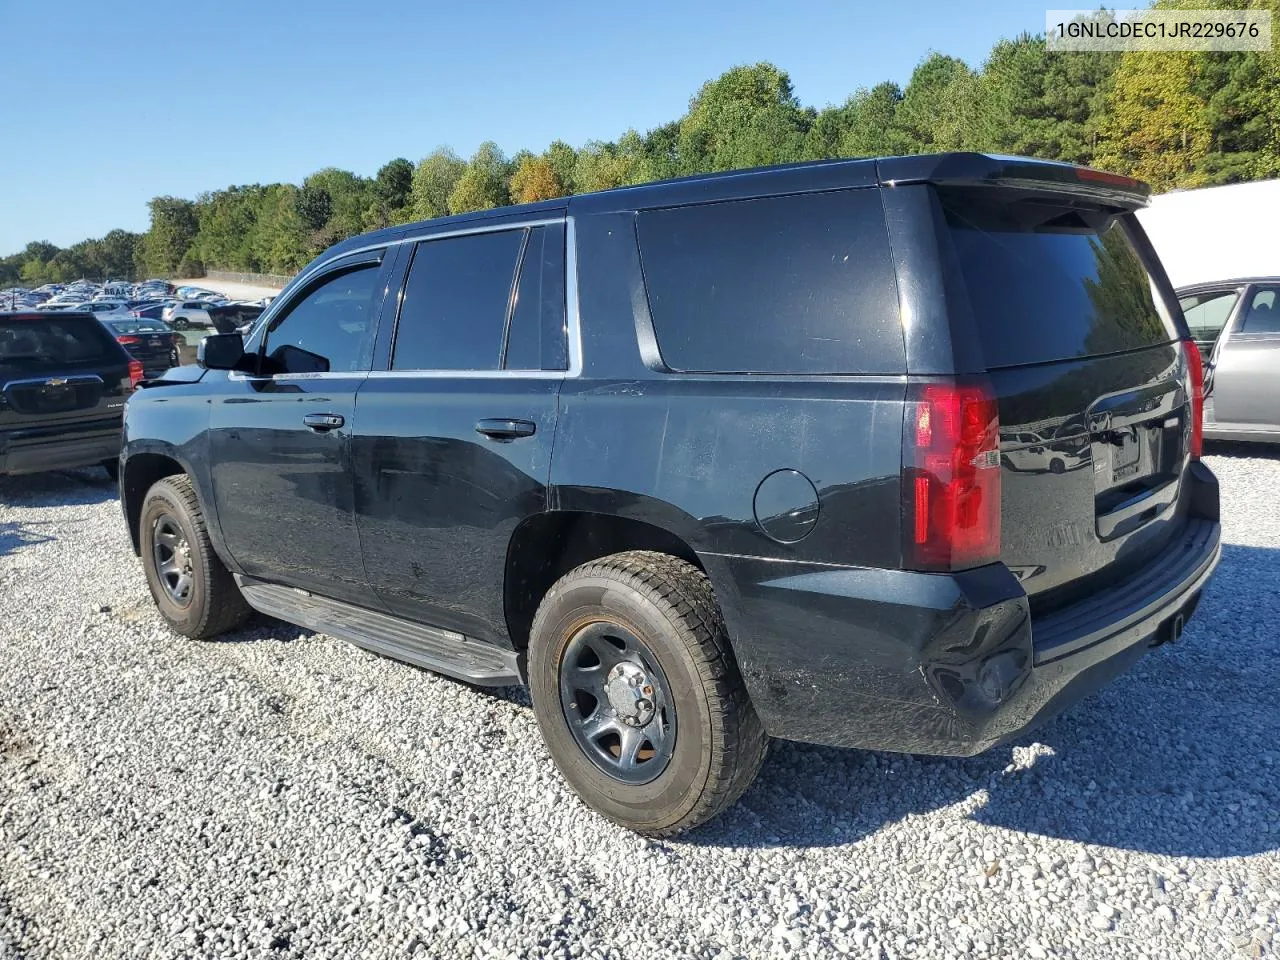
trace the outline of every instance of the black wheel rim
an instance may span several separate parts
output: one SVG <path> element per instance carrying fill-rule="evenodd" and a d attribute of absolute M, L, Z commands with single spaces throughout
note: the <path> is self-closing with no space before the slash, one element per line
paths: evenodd
<path fill-rule="evenodd" d="M 642 784 L 657 778 L 670 762 L 677 734 L 676 715 L 666 676 L 649 648 L 629 630 L 612 622 L 598 621 L 579 629 L 567 643 L 561 663 L 559 684 L 563 711 L 573 737 L 588 758 L 607 775 L 626 784 Z"/>
<path fill-rule="evenodd" d="M 156 518 L 153 527 L 153 558 L 158 579 L 171 601 L 184 608 L 190 604 L 193 584 L 189 544 L 178 521 L 167 513 Z"/>

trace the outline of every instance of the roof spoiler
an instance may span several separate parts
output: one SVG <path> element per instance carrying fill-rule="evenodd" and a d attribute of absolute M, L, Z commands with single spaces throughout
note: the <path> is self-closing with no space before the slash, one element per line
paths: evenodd
<path fill-rule="evenodd" d="M 889 186 L 912 183 L 1003 186 L 1063 193 L 1129 209 L 1146 207 L 1150 198 L 1150 186 L 1130 177 L 1066 163 L 1021 157 L 974 153 L 941 154 L 884 158 L 876 161 L 880 185 Z"/>

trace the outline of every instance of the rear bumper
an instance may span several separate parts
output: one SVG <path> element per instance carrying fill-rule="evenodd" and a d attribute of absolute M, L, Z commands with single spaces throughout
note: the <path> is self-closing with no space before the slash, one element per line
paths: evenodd
<path fill-rule="evenodd" d="M 122 436 L 122 418 L 112 418 L 89 422 L 75 422 L 0 431 L 0 475 L 24 474 L 89 466 L 116 459 L 120 452 Z"/>
<path fill-rule="evenodd" d="M 716 557 L 713 564 L 727 575 L 731 600 L 724 607 L 736 654 L 757 711 L 771 736 L 823 744 L 925 754 L 969 756 L 1026 732 L 1118 676 L 1153 646 L 1176 637 L 1193 612 L 1220 556 L 1220 526 L 1215 516 L 1190 520 L 1155 563 L 1081 603 L 1033 620 L 1026 597 L 1015 577 L 1000 564 L 949 575 L 818 566 L 738 557 Z"/>

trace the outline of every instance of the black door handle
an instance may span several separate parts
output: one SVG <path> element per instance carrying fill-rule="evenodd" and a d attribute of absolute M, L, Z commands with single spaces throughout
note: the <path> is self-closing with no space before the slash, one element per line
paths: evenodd
<path fill-rule="evenodd" d="M 530 421 L 514 419 L 483 419 L 476 424 L 476 432 L 495 440 L 506 441 L 518 438 L 532 436 L 536 431 L 536 424 Z"/>
<path fill-rule="evenodd" d="M 309 428 L 318 432 L 325 432 L 343 426 L 345 420 L 343 416 L 335 414 L 306 414 L 303 419 L 304 424 Z"/>

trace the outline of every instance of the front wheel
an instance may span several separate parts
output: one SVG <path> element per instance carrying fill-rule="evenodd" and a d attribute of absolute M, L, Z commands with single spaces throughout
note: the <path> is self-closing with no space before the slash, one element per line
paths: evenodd
<path fill-rule="evenodd" d="M 634 550 L 579 566 L 559 580 L 542 600 L 531 631 L 529 678 L 535 714 L 550 753 L 564 777 L 590 807 L 630 829 L 652 837 L 669 837 L 712 819 L 736 801 L 758 775 L 769 741 L 751 704 L 734 658 L 709 581 L 694 565 L 665 554 Z"/>
<path fill-rule="evenodd" d="M 188 320 L 185 318 L 178 318 L 172 321 L 172 325 L 175 330 L 182 331 L 189 329 L 190 325 Z"/>
<path fill-rule="evenodd" d="M 212 547 L 199 501 L 189 476 L 177 475 L 164 478 L 150 488 L 143 503 L 140 520 L 140 547 L 147 582 L 159 611 L 175 632 L 194 639 L 207 639 L 234 628 L 246 620 L 251 612 L 232 577 Z"/>

